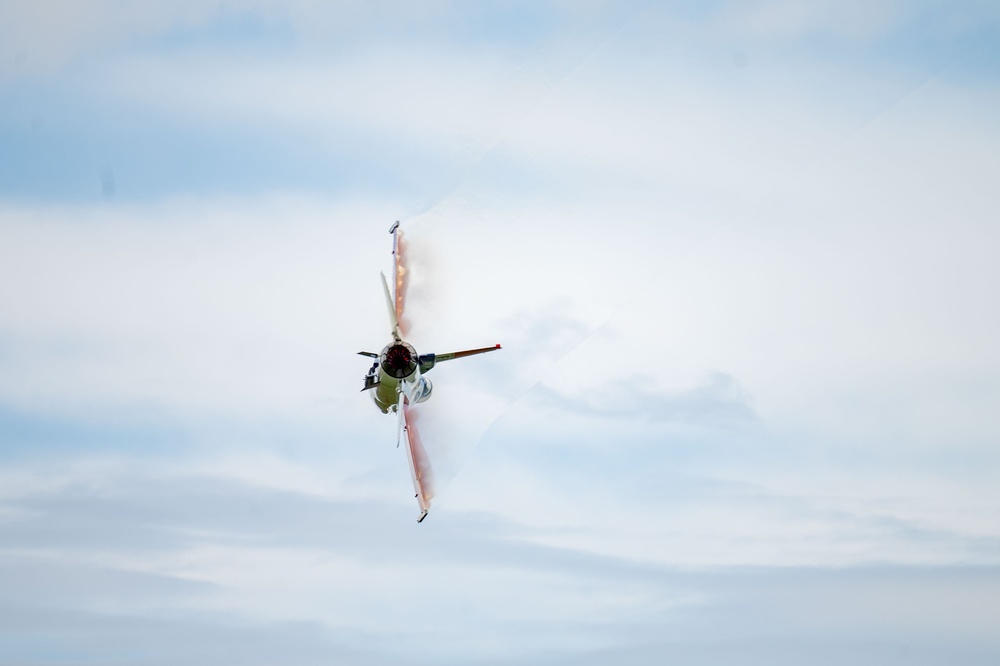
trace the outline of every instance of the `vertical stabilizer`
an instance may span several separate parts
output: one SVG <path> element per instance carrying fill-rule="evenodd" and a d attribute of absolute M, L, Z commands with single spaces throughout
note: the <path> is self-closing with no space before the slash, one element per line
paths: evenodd
<path fill-rule="evenodd" d="M 398 342 L 402 339 L 400 333 L 398 319 L 396 314 L 396 310 L 392 295 L 390 293 L 385 274 L 380 272 L 385 297 L 390 319 L 393 339 Z"/>

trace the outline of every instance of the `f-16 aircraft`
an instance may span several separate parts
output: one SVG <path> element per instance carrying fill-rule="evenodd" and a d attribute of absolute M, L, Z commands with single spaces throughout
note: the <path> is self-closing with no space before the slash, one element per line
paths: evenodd
<path fill-rule="evenodd" d="M 365 377 L 363 391 L 368 391 L 377 407 L 385 414 L 394 413 L 398 414 L 397 447 L 405 437 L 407 459 L 420 512 L 417 522 L 422 522 L 427 515 L 434 494 L 431 466 L 417 430 L 415 406 L 428 400 L 432 392 L 432 383 L 425 376 L 437 363 L 499 350 L 501 345 L 440 354 L 431 353 L 418 355 L 414 347 L 403 339 L 408 323 L 404 316 L 408 271 L 402 234 L 397 220 L 389 230 L 393 237 L 394 283 L 391 295 L 385 275 L 381 274 L 391 327 L 392 340 L 379 354 L 363 351 L 357 353 L 375 360 Z"/>

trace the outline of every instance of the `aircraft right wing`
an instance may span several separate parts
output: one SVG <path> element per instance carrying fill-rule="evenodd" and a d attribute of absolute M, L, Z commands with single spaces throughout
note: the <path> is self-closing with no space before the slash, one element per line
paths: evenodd
<path fill-rule="evenodd" d="M 494 345 L 496 346 L 455 352 L 440 354 L 434 354 L 434 363 L 470 356 L 495 351 L 501 349 L 501 345 L 499 344 Z"/>
<path fill-rule="evenodd" d="M 403 431 L 406 441 L 406 452 L 416 497 L 421 512 L 417 522 L 421 522 L 427 515 L 430 506 L 430 502 L 434 495 L 432 474 L 429 459 L 421 441 L 417 425 L 419 413 L 413 405 L 402 405 L 401 416 L 402 414 Z"/>

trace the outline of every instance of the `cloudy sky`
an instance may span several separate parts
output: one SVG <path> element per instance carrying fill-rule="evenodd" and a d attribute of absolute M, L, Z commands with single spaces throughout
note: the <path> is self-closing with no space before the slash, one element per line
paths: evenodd
<path fill-rule="evenodd" d="M 0 1 L 0 664 L 208 664 L 997 664 L 1000 650 L 1000 7 L 989 1 L 572 2 Z M 377 272 L 391 266 L 389 225 L 398 218 L 413 245 L 412 340 L 421 353 L 503 343 L 503 352 L 435 368 L 425 431 L 444 485 L 429 518 L 421 525 L 394 423 L 358 392 L 368 362 L 354 352 L 380 349 L 389 335 Z"/>

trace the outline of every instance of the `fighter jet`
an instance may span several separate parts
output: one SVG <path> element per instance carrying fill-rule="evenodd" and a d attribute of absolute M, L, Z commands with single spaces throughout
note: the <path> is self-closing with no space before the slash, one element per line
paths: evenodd
<path fill-rule="evenodd" d="M 417 414 L 414 410 L 415 406 L 428 400 L 432 392 L 432 382 L 424 376 L 438 363 L 499 350 L 501 345 L 440 354 L 431 353 L 418 355 L 414 347 L 403 339 L 405 299 L 408 275 L 402 234 L 397 220 L 389 230 L 393 237 L 394 282 L 391 295 L 385 274 L 381 274 L 383 290 L 388 309 L 392 339 L 379 354 L 363 351 L 357 353 L 375 360 L 365 377 L 362 391 L 368 391 L 375 405 L 385 414 L 394 413 L 398 416 L 397 447 L 404 440 L 409 467 L 420 512 L 417 522 L 422 522 L 428 513 L 434 493 L 430 463 L 416 427 Z"/>

